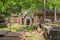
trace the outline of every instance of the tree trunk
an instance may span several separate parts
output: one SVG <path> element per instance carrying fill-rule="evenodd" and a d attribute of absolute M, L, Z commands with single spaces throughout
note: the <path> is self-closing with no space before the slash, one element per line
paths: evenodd
<path fill-rule="evenodd" d="M 56 10 L 56 6 L 54 9 L 54 20 L 56 23 L 57 19 Z"/>
<path fill-rule="evenodd" d="M 57 20 L 57 16 L 56 13 L 57 15 L 56 10 L 56 5 L 54 3 L 54 19 L 55 23 Z M 55 1 L 56 3 L 56 0 Z"/>
<path fill-rule="evenodd" d="M 44 19 L 46 19 L 46 13 L 45 2 L 46 4 L 45 0 L 44 1 Z"/>

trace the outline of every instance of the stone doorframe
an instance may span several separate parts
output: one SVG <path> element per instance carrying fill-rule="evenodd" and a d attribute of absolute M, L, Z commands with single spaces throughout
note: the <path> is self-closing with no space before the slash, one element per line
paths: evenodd
<path fill-rule="evenodd" d="M 24 25 L 27 26 L 33 25 L 32 24 L 32 18 L 28 17 L 24 18 Z M 30 21 L 30 25 L 28 25 L 26 24 L 27 20 L 28 18 Z"/>

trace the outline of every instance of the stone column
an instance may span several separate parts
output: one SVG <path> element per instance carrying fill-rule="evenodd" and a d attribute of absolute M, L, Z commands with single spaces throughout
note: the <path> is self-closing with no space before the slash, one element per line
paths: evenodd
<path fill-rule="evenodd" d="M 24 17 L 24 24 L 26 27 L 26 19 Z"/>
<path fill-rule="evenodd" d="M 30 19 L 30 25 L 32 25 L 32 19 Z"/>

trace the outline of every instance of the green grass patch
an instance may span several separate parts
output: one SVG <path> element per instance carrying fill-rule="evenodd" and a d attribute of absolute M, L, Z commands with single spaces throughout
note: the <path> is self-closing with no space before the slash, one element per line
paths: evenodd
<path fill-rule="evenodd" d="M 24 26 L 16 23 L 14 24 L 13 22 L 11 25 L 11 30 L 12 32 L 16 32 L 20 31 L 23 27 Z"/>
<path fill-rule="evenodd" d="M 11 23 L 11 26 L 7 28 L 3 28 L 3 27 L 0 26 L 0 30 L 2 30 L 2 28 L 5 32 L 5 29 L 8 31 L 15 32 L 19 32 L 22 28 L 22 31 L 28 32 L 34 30 L 34 26 L 29 26 L 25 27 L 22 25 L 15 23 Z"/>
<path fill-rule="evenodd" d="M 22 29 L 26 32 L 34 30 L 34 26 L 28 26 Z"/>

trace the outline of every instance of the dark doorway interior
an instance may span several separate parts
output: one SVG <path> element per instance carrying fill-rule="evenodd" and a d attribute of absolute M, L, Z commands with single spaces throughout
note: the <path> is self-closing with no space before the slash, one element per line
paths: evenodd
<path fill-rule="evenodd" d="M 26 19 L 26 25 L 30 25 L 30 19 Z"/>
<path fill-rule="evenodd" d="M 22 25 L 24 25 L 24 18 L 22 18 Z"/>

